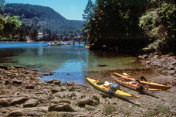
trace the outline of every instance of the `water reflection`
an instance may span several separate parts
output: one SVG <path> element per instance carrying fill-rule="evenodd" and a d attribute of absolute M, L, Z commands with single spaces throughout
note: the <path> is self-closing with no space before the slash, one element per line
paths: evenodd
<path fill-rule="evenodd" d="M 83 84 L 84 82 L 83 78 L 86 73 L 86 72 L 91 71 L 112 70 L 121 69 L 132 69 L 137 67 L 138 69 L 141 65 L 140 64 L 136 62 L 136 58 L 134 57 L 119 56 L 113 53 L 92 52 L 82 46 L 76 45 L 54 46 L 48 46 L 46 42 L 38 43 L 0 43 L 0 63 L 14 65 L 20 65 L 27 66 L 32 68 L 36 68 L 41 70 L 54 72 L 55 73 L 51 76 L 46 76 L 40 80 L 42 80 L 42 81 L 46 80 L 50 80 L 54 78 L 59 78 L 62 82 L 69 81 L 73 81 L 77 83 L 75 84 Z"/>

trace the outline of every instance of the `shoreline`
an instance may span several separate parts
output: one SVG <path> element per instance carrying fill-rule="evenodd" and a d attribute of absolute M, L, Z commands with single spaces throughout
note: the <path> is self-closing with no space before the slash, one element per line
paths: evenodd
<path fill-rule="evenodd" d="M 134 103 L 140 105 L 139 107 L 127 102 L 114 97 L 108 97 L 100 92 L 91 87 L 87 82 L 83 85 L 76 85 L 72 82 L 64 83 L 62 84 L 60 80 L 56 79 L 51 81 L 43 82 L 38 79 L 38 77 L 42 77 L 42 75 L 38 74 L 38 71 L 21 66 L 12 66 L 0 65 L 0 116 L 4 117 L 29 116 L 38 116 L 49 117 L 52 115 L 59 116 L 81 116 L 90 117 L 123 116 L 137 116 L 141 117 L 150 114 L 154 115 L 153 110 L 158 111 L 159 115 L 167 116 L 176 114 L 176 98 L 175 100 L 176 83 L 171 76 L 165 76 L 161 75 L 157 76 L 151 76 L 150 80 L 163 84 L 172 85 L 172 88 L 167 91 L 161 91 L 154 94 L 159 98 L 152 97 L 147 95 L 138 94 L 138 92 L 130 90 L 121 86 L 120 88 L 124 91 L 141 97 L 139 99 L 131 100 Z M 111 71 L 101 71 L 97 72 L 89 72 L 88 75 L 90 77 L 100 79 L 103 81 L 107 80 L 114 82 L 110 76 Z M 145 72 L 149 72 L 154 71 L 148 67 L 145 71 L 145 69 L 133 72 L 136 77 L 142 75 L 142 71 Z M 159 109 L 165 109 L 165 112 L 160 112 Z M 115 71 L 118 72 L 124 72 L 123 71 Z"/>
<path fill-rule="evenodd" d="M 172 76 L 175 80 L 176 78 L 176 56 L 174 56 L 170 54 L 165 55 L 161 55 L 156 52 L 155 53 L 140 55 L 142 56 L 138 56 L 139 58 L 140 60 L 141 58 L 141 63 L 147 67 L 145 68 L 150 68 L 152 67 L 156 69 L 158 73 L 162 73 L 161 74 Z"/>

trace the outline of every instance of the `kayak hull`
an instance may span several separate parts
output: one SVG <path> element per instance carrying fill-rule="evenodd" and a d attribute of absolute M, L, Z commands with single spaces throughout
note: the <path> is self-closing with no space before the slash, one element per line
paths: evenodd
<path fill-rule="evenodd" d="M 113 96 L 124 99 L 134 99 L 139 97 L 137 96 L 135 96 L 131 94 L 124 92 L 120 90 L 115 91 L 117 92 L 109 93 L 108 90 L 109 92 L 109 88 L 105 87 L 102 83 L 102 85 L 97 85 L 97 82 L 99 81 L 86 77 L 86 79 L 89 83 L 91 85 L 98 90 L 104 93 L 113 95 Z"/>
<path fill-rule="evenodd" d="M 141 79 L 140 83 L 141 85 L 145 85 L 150 87 L 151 88 L 165 90 L 167 90 L 171 88 L 170 86 L 166 86 L 166 85 L 156 83 L 148 81 L 142 81 Z M 136 81 L 136 79 L 128 75 L 124 75 L 114 72 L 114 75 L 116 75 L 124 79 L 131 80 L 132 81 Z"/>
<path fill-rule="evenodd" d="M 139 84 L 137 83 L 132 84 L 130 81 L 123 81 L 123 79 L 120 79 L 113 75 L 111 75 L 116 82 L 121 85 L 128 88 L 133 90 L 138 91 L 137 88 L 138 90 Z M 152 94 L 161 90 L 159 89 L 145 88 L 142 90 L 142 93 L 149 94 L 151 95 Z"/>

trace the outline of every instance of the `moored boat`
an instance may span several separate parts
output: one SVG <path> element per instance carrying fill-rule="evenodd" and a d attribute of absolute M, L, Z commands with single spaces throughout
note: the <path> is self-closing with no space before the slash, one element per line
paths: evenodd
<path fill-rule="evenodd" d="M 59 42 L 55 41 L 57 42 L 49 42 L 48 45 L 51 46 L 58 46 L 59 44 Z"/>
<path fill-rule="evenodd" d="M 89 83 L 90 84 L 95 88 L 98 89 L 98 90 L 103 92 L 106 93 L 110 94 L 109 91 L 110 87 L 105 86 L 103 82 L 101 82 L 98 80 L 93 79 L 86 77 L 86 79 Z M 138 98 L 138 96 L 133 95 L 122 91 L 119 89 L 115 90 L 117 91 L 111 93 L 112 95 L 120 98 L 127 99 L 131 99 Z"/>

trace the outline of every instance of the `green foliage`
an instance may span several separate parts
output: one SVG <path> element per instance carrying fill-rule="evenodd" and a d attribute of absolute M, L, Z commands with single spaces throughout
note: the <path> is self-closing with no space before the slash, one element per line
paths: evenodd
<path fill-rule="evenodd" d="M 5 19 L 1 16 L 3 15 L 0 15 L 0 30 L 3 30 L 4 26 Z"/>
<path fill-rule="evenodd" d="M 174 3 L 172 0 L 170 1 L 161 1 L 160 0 L 159 5 L 155 5 L 155 8 L 151 7 L 149 11 L 148 9 L 144 15 L 139 19 L 139 25 L 144 31 L 148 38 L 151 42 L 148 46 L 143 49 L 143 50 L 148 51 L 161 51 L 164 53 L 172 52 L 175 53 L 176 51 L 176 46 L 175 48 L 176 43 L 175 36 L 176 32 L 175 23 L 175 16 L 176 8 Z M 155 0 L 150 3 L 156 4 L 156 0 Z"/>
<path fill-rule="evenodd" d="M 7 92 L 2 89 L 0 89 L 0 95 L 3 95 L 7 93 Z"/>
<path fill-rule="evenodd" d="M 1 20 L 1 26 L 0 35 L 4 37 L 12 37 L 10 36 L 14 35 L 15 31 L 21 26 L 21 22 L 18 20 L 16 16 L 11 17 L 9 16 L 5 18 L 3 18 L 1 15 L 1 19 L 2 19 L 4 20 Z"/>
<path fill-rule="evenodd" d="M 84 11 L 83 18 L 87 23 L 89 20 L 90 20 L 92 12 L 93 12 L 93 6 L 94 6 L 92 1 L 90 0 L 88 0 L 88 2 Z"/>
<path fill-rule="evenodd" d="M 111 114 L 116 111 L 116 108 L 112 105 L 108 105 L 104 106 L 104 111 L 107 115 Z"/>
<path fill-rule="evenodd" d="M 84 35 L 86 35 L 89 42 L 92 44 L 91 49 L 101 49 L 105 47 L 117 50 L 122 53 L 136 53 L 143 49 L 143 50 L 148 51 L 157 51 L 159 50 L 163 52 L 176 52 L 176 41 L 175 36 L 176 32 L 175 25 L 175 14 L 176 10 L 174 0 L 164 0 L 162 1 L 156 0 L 102 0 L 96 0 L 96 4 L 94 5 L 93 10 L 89 19 L 89 21 L 84 24 Z"/>
<path fill-rule="evenodd" d="M 144 113 L 144 117 L 152 117 L 156 116 L 165 117 L 170 117 L 171 116 L 170 109 L 167 107 L 161 106 L 159 107 L 154 110 L 148 111 L 145 115 Z"/>
<path fill-rule="evenodd" d="M 91 17 L 88 22 L 84 25 L 84 29 L 87 30 L 83 33 L 88 36 L 87 37 L 88 41 L 94 45 L 90 48 L 93 49 L 102 49 L 102 48 L 105 44 L 107 48 L 117 48 L 119 52 L 128 53 L 136 53 L 136 51 L 140 50 L 141 46 L 145 44 L 143 37 L 143 35 L 138 25 L 139 21 L 138 19 L 144 9 L 143 8 L 146 2 L 146 0 L 138 0 L 134 2 L 135 1 L 123 0 L 96 0 L 96 4 L 95 5 L 92 14 L 91 12 Z"/>
<path fill-rule="evenodd" d="M 45 31 L 43 30 L 48 29 L 52 31 L 53 32 L 62 33 L 67 32 L 65 33 L 72 32 L 80 32 L 81 27 L 82 25 L 82 21 L 72 20 L 68 20 L 66 19 L 58 13 L 52 9 L 51 8 L 42 6 L 25 4 L 6 4 L 6 6 L 2 8 L 1 13 L 5 16 L 9 16 L 7 15 L 14 16 L 18 16 L 19 20 L 23 23 L 21 24 L 27 25 L 36 29 L 40 32 L 41 31 Z"/>
<path fill-rule="evenodd" d="M 20 28 L 21 24 L 21 23 L 17 18 L 16 16 L 11 17 L 9 16 L 4 18 L 1 14 L 0 17 L 0 41 L 2 41 L 7 40 L 4 38 L 8 37 L 6 38 L 10 38 L 14 36 L 16 31 Z"/>
<path fill-rule="evenodd" d="M 5 4 L 5 0 L 0 0 L 0 7 L 3 7 Z"/>
<path fill-rule="evenodd" d="M 147 31 L 153 30 L 151 29 L 155 27 L 154 26 L 153 24 L 155 24 L 158 17 L 158 13 L 156 8 L 155 10 L 152 10 L 147 12 L 141 17 L 140 17 L 139 21 L 139 25 L 141 28 L 146 30 Z"/>
<path fill-rule="evenodd" d="M 17 19 L 17 16 L 13 16 L 13 17 L 8 16 L 6 19 L 6 21 L 4 27 L 8 29 L 10 33 L 11 31 L 12 33 L 12 31 L 17 29 L 21 26 L 21 22 Z"/>

